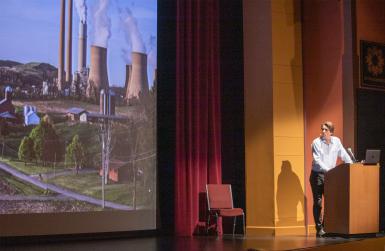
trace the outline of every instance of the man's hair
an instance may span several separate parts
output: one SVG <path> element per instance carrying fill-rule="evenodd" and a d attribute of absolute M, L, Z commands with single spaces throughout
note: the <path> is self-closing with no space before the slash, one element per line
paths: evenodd
<path fill-rule="evenodd" d="M 334 134 L 334 124 L 330 121 L 326 121 L 322 123 L 321 126 L 322 129 L 322 126 L 326 126 L 332 134 L 333 132 Z"/>

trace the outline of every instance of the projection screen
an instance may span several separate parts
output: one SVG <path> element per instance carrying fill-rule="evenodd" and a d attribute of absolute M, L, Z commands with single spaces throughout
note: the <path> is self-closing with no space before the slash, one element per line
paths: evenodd
<path fill-rule="evenodd" d="M 156 229 L 156 160 L 157 154 L 156 141 L 157 43 L 157 0 L 2 0 L 0 4 L 0 96 L 0 236 L 44 235 L 144 230 Z"/>

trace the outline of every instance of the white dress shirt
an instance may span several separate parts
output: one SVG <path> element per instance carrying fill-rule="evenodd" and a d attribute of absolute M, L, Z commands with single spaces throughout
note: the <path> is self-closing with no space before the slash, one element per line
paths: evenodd
<path fill-rule="evenodd" d="M 329 144 L 326 143 L 326 140 L 321 137 L 315 139 L 312 144 L 312 156 L 313 154 L 312 170 L 319 172 L 325 173 L 332 169 L 336 166 L 337 157 L 339 157 L 346 163 L 353 163 L 353 162 L 343 146 L 342 145 L 340 139 L 334 136 L 331 136 L 331 140 Z"/>

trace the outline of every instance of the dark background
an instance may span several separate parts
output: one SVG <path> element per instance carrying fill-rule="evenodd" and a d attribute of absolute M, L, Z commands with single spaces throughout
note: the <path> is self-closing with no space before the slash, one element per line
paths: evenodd
<path fill-rule="evenodd" d="M 381 149 L 380 172 L 380 230 L 385 231 L 385 157 L 385 92 L 365 89 L 358 89 L 357 92 L 357 155 L 359 160 L 365 159 L 365 155 L 366 149 Z"/>

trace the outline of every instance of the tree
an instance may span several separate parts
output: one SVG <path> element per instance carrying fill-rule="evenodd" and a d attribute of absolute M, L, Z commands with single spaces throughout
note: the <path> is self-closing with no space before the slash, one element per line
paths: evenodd
<path fill-rule="evenodd" d="M 85 149 L 82 143 L 80 142 L 79 138 L 80 137 L 76 134 L 73 138 L 71 143 L 67 146 L 66 151 L 66 155 L 69 161 L 73 161 L 75 165 L 76 173 L 78 173 L 79 169 L 85 164 L 86 158 L 86 154 Z"/>
<path fill-rule="evenodd" d="M 52 117 L 47 114 L 43 117 L 43 121 L 48 123 L 49 124 L 53 126 L 54 123 Z"/>
<path fill-rule="evenodd" d="M 25 161 L 24 162 L 25 164 L 25 166 L 28 161 L 32 161 L 35 155 L 34 152 L 34 143 L 32 139 L 29 137 L 27 136 L 23 138 L 19 147 L 18 156 L 19 160 Z"/>
<path fill-rule="evenodd" d="M 52 162 L 56 160 L 56 155 L 60 153 L 60 142 L 59 137 L 54 129 L 53 125 L 44 120 L 42 120 L 39 125 L 32 130 L 29 137 L 33 140 L 34 144 L 34 149 L 35 155 L 38 160 L 42 161 L 44 166 L 45 166 L 48 161 Z"/>
<path fill-rule="evenodd" d="M 7 123 L 4 119 L 1 119 L 0 122 L 0 135 L 3 137 L 7 136 L 9 133 L 9 129 Z"/>
<path fill-rule="evenodd" d="M 110 159 L 114 144 L 112 133 L 113 131 L 113 126 L 114 124 L 112 120 L 108 120 L 110 121 L 104 121 L 106 122 L 100 124 L 100 130 L 102 145 L 102 168 L 104 180 L 104 184 L 107 184 L 108 182 Z"/>

